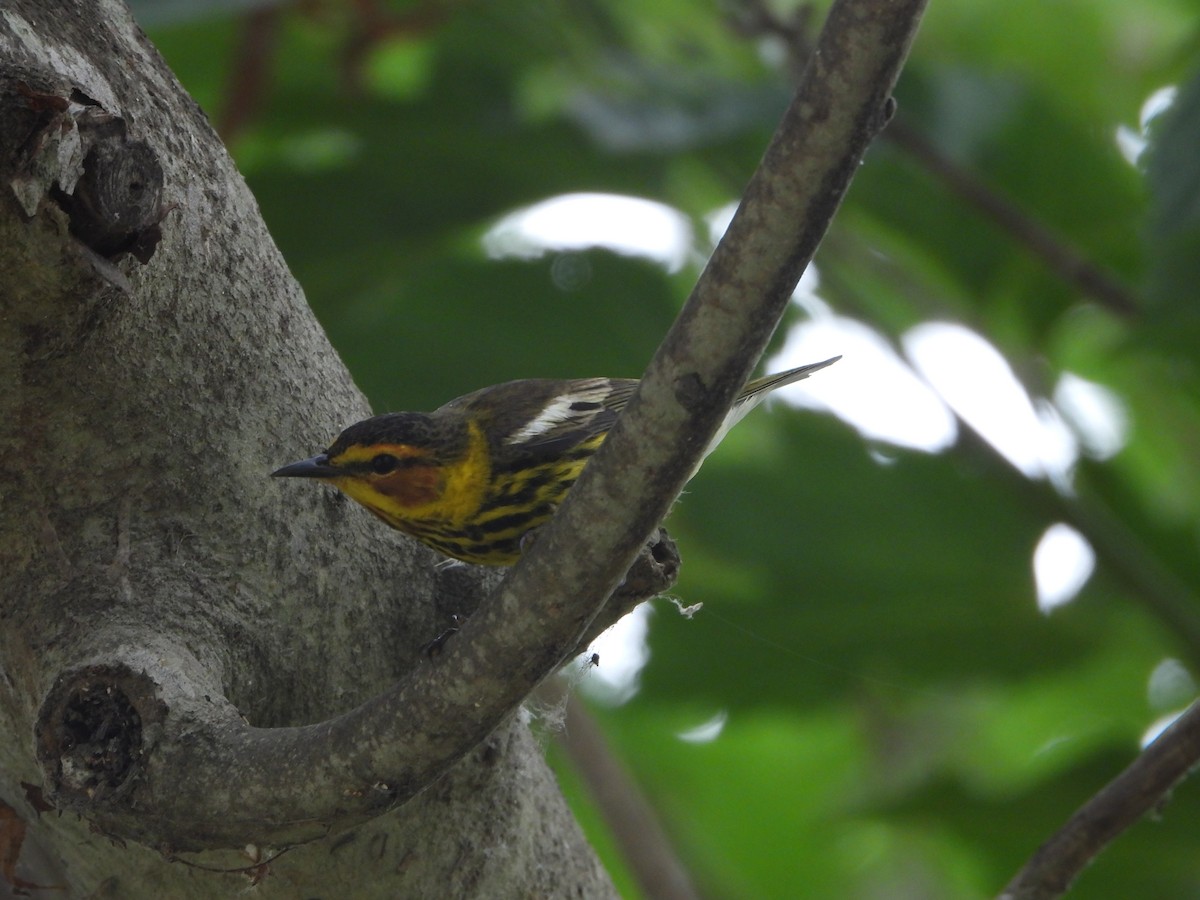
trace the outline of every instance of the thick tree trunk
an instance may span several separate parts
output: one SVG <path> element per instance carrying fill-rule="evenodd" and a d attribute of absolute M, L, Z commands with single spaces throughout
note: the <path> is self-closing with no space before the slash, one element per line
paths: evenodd
<path fill-rule="evenodd" d="M 271 896 L 607 896 L 613 888 L 585 842 L 523 721 L 512 717 L 429 788 L 398 810 L 370 817 L 422 786 L 345 782 L 345 819 L 275 816 L 289 772 L 258 793 L 235 763 L 222 779 L 209 767 L 164 788 L 158 762 L 201 760 L 211 734 L 234 736 L 254 761 L 254 739 L 343 714 L 404 675 L 453 613 L 470 612 L 488 584 L 476 569 L 435 567 L 433 555 L 393 536 L 334 492 L 295 492 L 266 477 L 273 467 L 321 445 L 367 410 L 267 234 L 254 201 L 207 121 L 117 0 L 21 1 L 0 6 L 0 513 L 0 799 L 28 826 L 17 875 L 29 881 L 67 886 L 67 896 L 222 897 L 264 871 L 218 875 L 171 860 L 177 851 L 261 843 L 256 850 L 182 854 L 208 866 L 248 866 L 281 845 L 297 845 L 272 865 L 259 890 Z M 187 823 L 187 804 L 213 798 L 228 806 L 228 820 Z M 37 809 L 45 797 L 92 820 Z M 299 753 L 315 732 L 290 729 Z M 172 790 L 182 799 L 167 817 Z"/>
<path fill-rule="evenodd" d="M 252 200 L 213 133 L 118 2 L 98 0 L 46 5 L 27 0 L 0 7 L 0 446 L 0 851 L 25 838 L 17 877 L 97 897 L 227 895 L 231 877 L 261 879 L 266 896 L 612 896 L 613 888 L 577 829 L 522 720 L 512 715 L 528 692 L 607 620 L 671 584 L 678 560 L 668 539 L 646 540 L 690 474 L 773 331 L 871 139 L 891 114 L 890 95 L 925 0 L 840 0 L 834 5 L 807 72 L 729 230 L 612 434 L 520 564 L 441 655 L 428 660 L 420 649 L 457 613 L 470 613 L 496 580 L 471 567 L 435 567 L 432 554 L 389 536 L 364 512 L 332 493 L 282 491 L 265 474 L 367 412 L 264 230 Z M 240 847 L 248 871 L 233 877 L 169 863 L 178 854 Z M 277 864 L 256 866 L 276 848 L 291 848 Z"/>

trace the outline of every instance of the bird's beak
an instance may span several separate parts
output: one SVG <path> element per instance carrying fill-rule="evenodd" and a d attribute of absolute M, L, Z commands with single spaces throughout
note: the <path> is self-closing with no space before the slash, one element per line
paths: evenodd
<path fill-rule="evenodd" d="M 321 454 L 311 458 L 295 462 L 284 466 L 271 473 L 273 477 L 297 477 L 320 478 L 332 478 L 342 474 L 336 467 L 329 465 L 327 455 Z"/>

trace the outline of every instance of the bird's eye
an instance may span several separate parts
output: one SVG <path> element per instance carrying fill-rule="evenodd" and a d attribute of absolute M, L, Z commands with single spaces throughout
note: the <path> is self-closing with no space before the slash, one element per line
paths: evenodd
<path fill-rule="evenodd" d="M 374 473 L 381 475 L 388 474 L 397 468 L 399 461 L 395 455 L 385 453 L 381 453 L 373 457 L 371 461 L 371 467 Z"/>

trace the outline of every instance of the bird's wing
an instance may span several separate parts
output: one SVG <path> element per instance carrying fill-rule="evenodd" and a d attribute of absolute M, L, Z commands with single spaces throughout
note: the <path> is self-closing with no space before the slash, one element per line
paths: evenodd
<path fill-rule="evenodd" d="M 492 386 L 453 401 L 442 408 L 457 407 L 489 419 L 491 426 L 487 429 L 500 450 L 531 452 L 541 456 L 562 453 L 609 430 L 636 387 L 636 379 L 591 378 L 571 380 L 528 379 Z"/>

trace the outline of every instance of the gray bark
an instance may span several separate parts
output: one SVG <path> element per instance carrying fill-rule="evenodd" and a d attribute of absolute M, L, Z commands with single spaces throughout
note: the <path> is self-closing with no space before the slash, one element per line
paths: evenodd
<path fill-rule="evenodd" d="M 118 4 L 80 0 L 48 11 L 29 0 L 0 9 L 0 261 L 0 364 L 7 389 L 0 402 L 3 508 L 0 524 L 0 798 L 31 824 L 29 859 L 46 862 L 35 878 L 99 896 L 204 896 L 229 890 L 223 877 L 164 863 L 179 852 L 251 845 L 251 861 L 277 847 L 295 848 L 270 868 L 266 895 L 445 896 L 610 896 L 613 888 L 583 840 L 515 709 L 531 689 L 607 620 L 672 583 L 678 560 L 668 539 L 647 540 L 695 466 L 782 314 L 871 139 L 891 114 L 890 95 L 925 0 L 840 0 L 832 10 L 801 87 L 722 242 L 631 403 L 563 506 L 502 585 L 471 568 L 435 568 L 430 554 L 386 536 L 369 516 L 336 495 L 282 490 L 264 474 L 367 412 L 261 225 L 252 200 L 209 127 Z M 486 591 L 489 599 L 442 654 L 428 660 L 420 650 L 453 613 L 471 613 Z M 44 799 L 87 818 L 90 828 L 154 848 L 114 847 L 70 816 L 35 815 Z"/>
<path fill-rule="evenodd" d="M 331 492 L 299 492 L 266 477 L 273 467 L 323 443 L 368 411 L 267 234 L 255 203 L 210 126 L 119 2 L 16 3 L 0 7 L 0 453 L 0 796 L 29 826 L 18 874 L 29 881 L 66 885 L 70 896 L 224 897 L 254 874 L 214 874 L 169 860 L 188 844 L 146 809 L 139 828 L 115 811 L 132 787 L 118 780 L 158 752 L 167 727 L 151 721 L 155 704 L 200 722 L 205 706 L 240 715 L 261 730 L 321 722 L 356 706 L 408 672 L 451 614 L 471 612 L 488 584 L 472 569 L 434 569 L 434 556 L 386 532 L 367 514 Z M 515 716 L 411 803 L 366 822 L 380 802 L 344 822 L 310 822 L 296 837 L 333 834 L 295 847 L 273 864 L 259 889 L 266 896 L 506 896 L 611 895 L 612 888 L 568 810 L 525 723 Z M 112 802 L 92 809 L 66 789 L 52 800 L 90 816 L 35 812 L 54 736 L 34 728 L 52 698 L 118 718 L 132 711 L 79 688 L 81 683 L 125 685 L 143 744 L 92 743 L 89 773 L 61 772 L 68 785 Z M 255 821 L 252 801 L 208 780 L 177 789 L 226 799 L 231 820 Z M 248 866 L 253 860 L 239 851 L 186 854 L 189 860 L 219 867 Z M 260 856 L 286 842 L 264 827 Z M 114 210 L 104 206 L 107 172 L 117 181 Z M 89 227 L 85 199 L 97 218 L 117 221 L 113 228 Z M 97 827 L 154 847 L 109 840 Z M 249 826 L 238 844 L 260 843 Z M 155 165 L 161 170 L 161 197 L 154 193 Z"/>

